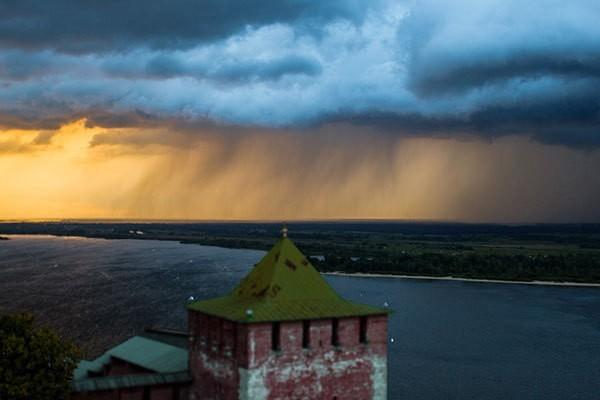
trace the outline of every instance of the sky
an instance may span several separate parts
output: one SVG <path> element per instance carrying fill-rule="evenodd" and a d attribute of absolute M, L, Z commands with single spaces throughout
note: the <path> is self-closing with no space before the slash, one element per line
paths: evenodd
<path fill-rule="evenodd" d="M 221 0 L 21 1 L 0 0 L 0 219 L 90 218 L 161 219 L 393 219 L 483 222 L 600 222 L 600 48 L 600 3 L 596 1 L 436 0 L 335 0 L 235 1 Z"/>

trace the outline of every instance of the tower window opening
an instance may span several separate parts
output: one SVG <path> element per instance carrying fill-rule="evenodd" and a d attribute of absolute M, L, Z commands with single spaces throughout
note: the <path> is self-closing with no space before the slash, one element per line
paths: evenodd
<path fill-rule="evenodd" d="M 338 330 L 339 326 L 339 320 L 335 317 L 332 321 L 332 329 L 331 344 L 334 346 L 339 346 L 339 334 Z"/>
<path fill-rule="evenodd" d="M 360 318 L 359 323 L 359 342 L 362 343 L 367 343 L 367 317 L 362 317 Z"/>
<path fill-rule="evenodd" d="M 273 322 L 272 327 L 272 339 L 271 344 L 272 342 L 272 350 L 274 351 L 278 351 L 281 349 L 280 342 L 280 333 L 281 327 L 279 322 Z"/>
<path fill-rule="evenodd" d="M 306 349 L 310 347 L 310 321 L 307 320 L 303 321 L 302 343 L 302 347 Z"/>

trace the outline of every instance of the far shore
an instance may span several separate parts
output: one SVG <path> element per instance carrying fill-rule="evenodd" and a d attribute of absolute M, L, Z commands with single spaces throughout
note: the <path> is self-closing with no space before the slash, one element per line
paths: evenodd
<path fill-rule="evenodd" d="M 448 276 L 434 276 L 412 275 L 372 273 L 356 273 L 336 271 L 334 272 L 321 272 L 322 275 L 342 276 L 368 278 L 384 278 L 407 279 L 430 280 L 457 281 L 467 282 L 509 284 L 533 285 L 556 286 L 581 287 L 600 287 L 600 283 L 571 282 L 567 281 L 548 281 L 540 280 L 526 281 L 474 278 L 467 278 Z M 126 237 L 103 235 L 87 235 L 83 234 L 79 235 L 50 233 L 13 233 L 0 235 L 0 240 L 8 240 L 12 237 L 24 237 L 28 236 L 41 237 L 54 237 L 76 239 L 95 239 L 118 240 L 124 239 L 143 240 L 175 241 L 184 244 L 188 244 L 236 249 L 261 250 L 256 248 L 234 247 L 230 247 L 194 242 L 186 242 L 180 238 L 160 238 L 138 234 L 138 236 Z"/>
<path fill-rule="evenodd" d="M 430 276 L 408 275 L 388 274 L 366 273 L 327 272 L 322 272 L 323 275 L 371 278 L 384 278 L 407 279 L 430 280 L 458 281 L 484 283 L 513 284 L 534 285 L 557 286 L 567 286 L 590 287 L 600 287 L 600 283 L 561 282 L 559 281 L 541 281 L 537 280 L 531 281 L 502 280 L 492 279 L 464 278 L 449 276 Z"/>

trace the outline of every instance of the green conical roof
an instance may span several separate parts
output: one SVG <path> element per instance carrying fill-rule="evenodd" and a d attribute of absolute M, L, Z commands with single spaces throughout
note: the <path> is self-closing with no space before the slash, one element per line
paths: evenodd
<path fill-rule="evenodd" d="M 256 322 L 295 320 L 359 316 L 389 313 L 387 309 L 354 303 L 341 298 L 328 284 L 289 238 L 283 236 L 231 293 L 222 297 L 191 303 L 187 308 L 233 321 L 249 323 Z"/>

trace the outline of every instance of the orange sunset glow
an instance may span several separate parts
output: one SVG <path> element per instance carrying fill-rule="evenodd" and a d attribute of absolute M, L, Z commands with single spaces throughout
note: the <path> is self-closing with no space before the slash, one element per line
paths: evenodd
<path fill-rule="evenodd" d="M 546 146 L 515 137 L 486 142 L 467 137 L 462 140 L 443 138 L 398 138 L 388 135 L 362 132 L 347 126 L 331 126 L 314 133 L 251 132 L 242 135 L 210 132 L 170 132 L 163 129 L 89 127 L 83 118 L 52 131 L 3 130 L 0 134 L 0 175 L 4 189 L 0 198 L 1 219 L 112 218 L 193 219 L 293 219 L 386 218 L 516 222 L 526 220 L 562 220 L 577 216 L 581 218 L 594 210 L 600 184 L 586 173 L 600 160 L 600 152 L 585 153 L 554 146 Z M 579 193 L 576 199 L 567 193 Z"/>

